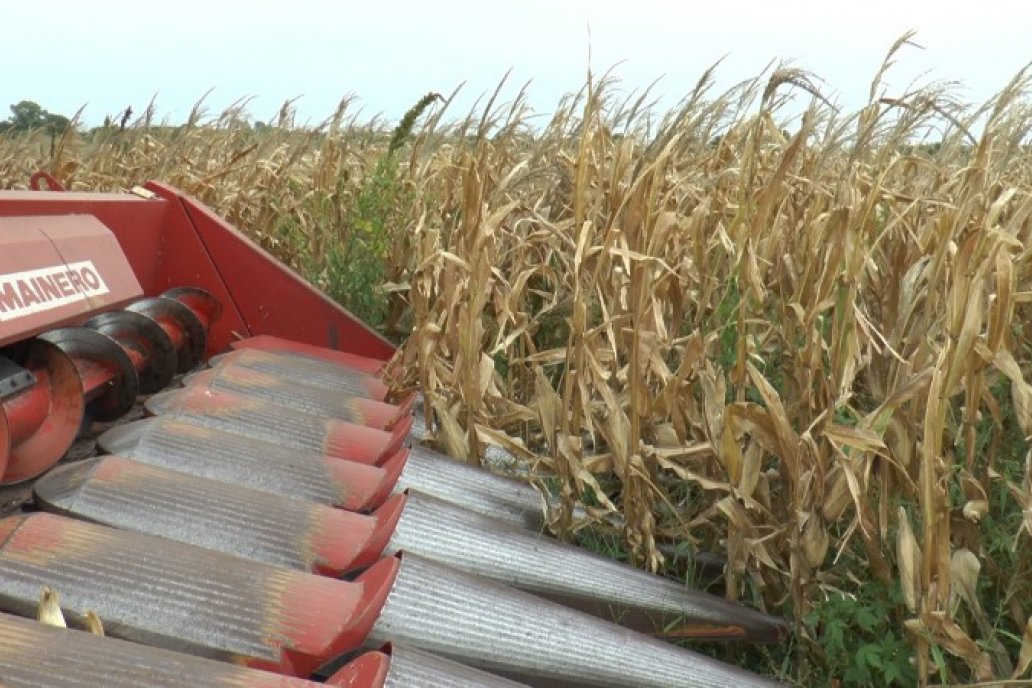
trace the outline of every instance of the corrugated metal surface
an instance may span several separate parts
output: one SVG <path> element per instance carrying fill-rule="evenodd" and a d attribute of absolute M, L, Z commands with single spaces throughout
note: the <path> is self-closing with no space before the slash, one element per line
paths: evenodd
<path fill-rule="evenodd" d="M 198 688 L 202 686 L 233 688 L 314 688 L 318 685 L 309 681 L 249 669 L 227 663 L 201 659 L 178 653 L 111 638 L 103 638 L 83 631 L 63 629 L 0 613 L 0 684 L 7 688 L 137 688 L 144 686 L 155 688 Z M 375 684 L 354 682 L 354 688 Z"/>
<path fill-rule="evenodd" d="M 604 618 L 648 632 L 656 632 L 679 624 L 696 627 L 702 624 L 710 627 L 710 637 L 726 637 L 728 626 L 740 629 L 738 637 L 753 636 L 769 641 L 786 631 L 783 621 L 718 597 L 687 589 L 675 582 L 563 543 L 547 536 L 506 524 L 412 490 L 387 552 L 407 551 L 459 569 L 576 606 Z"/>
<path fill-rule="evenodd" d="M 279 377 L 237 366 L 223 366 L 188 375 L 184 380 L 184 385 L 228 392 L 264 400 L 309 414 L 323 415 L 337 419 L 378 428 L 388 428 L 409 411 L 410 403 L 399 406 L 372 399 L 365 395 L 351 394 L 305 385 L 303 376 L 298 374 L 288 377 Z"/>
<path fill-rule="evenodd" d="M 290 448 L 319 453 L 374 465 L 398 449 L 405 438 L 408 427 L 399 427 L 397 434 L 310 414 L 301 413 L 269 402 L 229 393 L 193 388 L 187 388 L 158 394 L 148 399 L 145 404 L 147 410 L 155 415 L 187 419 L 204 426 L 262 440 Z"/>
<path fill-rule="evenodd" d="M 79 616 L 92 609 L 105 621 L 111 636 L 205 656 L 295 672 L 298 660 L 284 653 L 288 651 L 304 658 L 325 657 L 331 652 L 356 610 L 362 609 L 362 586 L 241 560 L 235 557 L 166 540 L 43 513 L 0 520 L 0 538 L 9 533 L 0 548 L 0 610 L 33 617 L 43 584 L 58 592 L 62 607 Z"/>
<path fill-rule="evenodd" d="M 393 481 L 383 468 L 330 458 L 235 434 L 184 419 L 158 417 L 132 423 L 109 430 L 98 439 L 98 443 L 105 451 L 157 466 L 246 486 L 262 491 L 355 510 L 367 507 L 378 495 L 381 499 L 393 488 Z"/>
<path fill-rule="evenodd" d="M 472 668 L 437 656 L 429 653 L 402 646 L 395 646 L 390 649 L 390 665 L 383 688 L 412 688 L 418 686 L 441 688 L 518 688 L 525 685 Z"/>
<path fill-rule="evenodd" d="M 80 462 L 54 470 L 34 485 L 37 500 L 45 509 L 106 525 L 162 537 L 266 563 L 334 575 L 376 562 L 395 523 L 304 501 L 272 495 L 235 485 L 152 466 L 119 457 L 107 457 Z"/>
<path fill-rule="evenodd" d="M 412 446 L 408 460 L 398 480 L 396 490 L 412 488 L 486 515 L 532 530 L 540 530 L 544 524 L 545 500 L 535 487 L 521 481 L 495 474 L 473 465 L 461 463 L 455 459 L 422 446 Z"/>
<path fill-rule="evenodd" d="M 62 467 L 40 480 L 35 487 L 36 500 L 48 509 L 111 526 L 147 533 L 267 563 L 336 575 L 374 562 L 385 548 L 389 553 L 405 551 L 563 602 L 579 601 L 579 609 L 649 632 L 691 626 L 699 636 L 728 637 L 730 627 L 742 638 L 772 640 L 785 630 L 783 622 L 718 597 L 689 590 L 673 582 L 414 491 L 377 517 L 359 515 L 316 504 L 257 492 L 251 489 L 139 463 L 119 457 L 105 457 Z"/>
<path fill-rule="evenodd" d="M 331 391 L 381 400 L 385 398 L 389 391 L 388 387 L 378 378 L 360 371 L 331 363 L 297 355 L 265 351 L 257 349 L 242 349 L 210 358 L 209 364 L 212 368 L 233 367 L 240 367 L 271 375 L 295 379 L 310 387 L 317 387 Z"/>
<path fill-rule="evenodd" d="M 776 685 L 750 673 L 549 602 L 535 596 L 443 567 L 416 556 L 403 557 L 398 578 L 367 642 L 373 647 L 386 641 L 407 645 L 535 685 L 594 686 L 610 688 L 685 688 L 761 686 Z"/>

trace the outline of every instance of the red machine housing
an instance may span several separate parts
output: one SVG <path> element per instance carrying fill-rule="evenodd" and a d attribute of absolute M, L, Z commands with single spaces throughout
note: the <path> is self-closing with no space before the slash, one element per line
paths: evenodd
<path fill-rule="evenodd" d="M 79 320 L 91 312 L 114 308 L 142 295 L 142 289 L 113 234 L 94 217 L 87 215 L 70 215 L 58 217 L 0 217 L 0 346 L 66 323 Z"/>
<path fill-rule="evenodd" d="M 233 340 L 256 335 L 270 335 L 386 361 L 394 352 L 393 345 L 334 302 L 316 290 L 235 229 L 192 198 L 167 185 L 150 182 L 143 187 L 148 193 L 88 193 L 57 191 L 0 191 L 0 218 L 18 218 L 27 233 L 45 227 L 69 226 L 68 235 L 61 237 L 60 245 L 88 249 L 70 256 L 69 263 L 85 255 L 94 260 L 107 249 L 99 242 L 103 227 L 111 232 L 133 273 L 124 275 L 121 296 L 126 300 L 134 295 L 133 276 L 143 294 L 154 296 L 173 288 L 187 286 L 203 288 L 225 307 L 208 336 L 208 354 L 224 351 Z M 32 335 L 42 326 L 53 327 L 84 311 L 62 311 L 60 320 L 39 318 L 25 324 L 20 333 L 0 327 L 0 341 Z M 27 270 L 24 256 L 10 254 L 0 238 L 0 273 Z M 23 218 L 47 218 L 35 224 Z"/>
<path fill-rule="evenodd" d="M 196 201 L 167 186 L 151 183 L 130 193 L 78 193 L 59 190 L 0 192 L 0 378 L 0 485 L 30 480 L 54 465 L 70 447 L 84 420 L 112 421 L 126 414 L 140 393 L 151 394 L 168 384 L 175 372 L 185 372 L 201 361 L 255 335 L 301 347 L 326 347 L 376 369 L 395 352 L 392 345 Z"/>

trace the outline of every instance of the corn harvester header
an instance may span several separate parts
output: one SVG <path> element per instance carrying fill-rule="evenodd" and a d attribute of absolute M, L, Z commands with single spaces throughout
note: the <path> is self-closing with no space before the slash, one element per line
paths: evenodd
<path fill-rule="evenodd" d="M 788 632 L 783 620 L 562 543 L 544 531 L 544 515 L 551 498 L 523 481 L 458 461 L 423 446 L 418 397 L 391 398 L 381 370 L 395 348 L 200 204 L 170 187 L 153 182 L 125 194 L 67 193 L 45 174 L 38 174 L 30 191 L 0 192 L 0 686 L 517 686 L 762 686 L 771 682 L 673 642 L 778 643 Z"/>

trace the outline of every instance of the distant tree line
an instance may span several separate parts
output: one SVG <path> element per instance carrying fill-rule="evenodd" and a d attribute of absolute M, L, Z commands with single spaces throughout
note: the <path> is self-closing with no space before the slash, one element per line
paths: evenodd
<path fill-rule="evenodd" d="M 20 132 L 43 131 L 52 135 L 59 135 L 64 133 L 71 124 L 70 120 L 62 115 L 49 112 L 41 106 L 33 101 L 24 100 L 10 106 L 11 116 L 6 120 L 0 122 L 0 133 L 11 131 Z"/>

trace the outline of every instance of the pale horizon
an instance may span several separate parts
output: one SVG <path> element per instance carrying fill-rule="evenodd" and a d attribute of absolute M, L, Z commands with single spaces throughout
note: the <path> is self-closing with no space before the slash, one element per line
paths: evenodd
<path fill-rule="evenodd" d="M 286 100 L 295 99 L 298 123 L 316 124 L 330 116 L 343 98 L 352 97 L 361 122 L 379 115 L 394 122 L 427 91 L 447 95 L 465 82 L 449 116 L 466 114 L 478 98 L 488 96 L 511 69 L 500 99 L 509 102 L 528 81 L 528 102 L 542 117 L 552 112 L 562 97 L 583 87 L 589 66 L 597 77 L 612 68 L 624 92 L 641 92 L 659 78 L 651 94 L 667 109 L 689 93 L 706 69 L 723 58 L 715 74 L 715 92 L 759 75 L 769 63 L 783 61 L 820 77 L 823 91 L 849 112 L 865 104 L 870 83 L 892 42 L 912 28 L 922 49 L 905 46 L 885 80 L 889 94 L 901 94 L 910 84 L 957 80 L 956 98 L 978 105 L 1003 88 L 1032 58 L 1022 32 L 1032 21 L 1032 4 L 996 3 L 991 14 L 969 15 L 926 0 L 842 5 L 833 17 L 827 3 L 798 0 L 773 3 L 737 0 L 699 5 L 644 0 L 631 4 L 605 1 L 490 3 L 450 0 L 433 3 L 388 2 L 355 4 L 300 0 L 291 3 L 183 0 L 161 14 L 102 11 L 103 4 L 59 0 L 34 6 L 15 2 L 5 8 L 0 38 L 8 49 L 8 72 L 0 87 L 0 120 L 8 116 L 8 105 L 30 99 L 51 112 L 71 117 L 82 106 L 84 125 L 93 126 L 131 106 L 136 118 L 154 97 L 158 121 L 183 122 L 194 104 L 210 90 L 204 104 L 215 115 L 237 100 L 251 99 L 247 110 L 255 120 L 270 120 Z"/>

